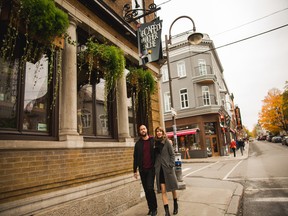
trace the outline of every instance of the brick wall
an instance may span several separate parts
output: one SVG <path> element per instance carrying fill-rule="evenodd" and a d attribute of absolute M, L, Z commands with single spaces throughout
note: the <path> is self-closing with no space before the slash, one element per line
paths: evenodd
<path fill-rule="evenodd" d="M 2 150 L 0 153 L 0 202 L 5 202 L 15 200 L 29 196 L 45 193 L 92 182 L 111 177 L 132 172 L 133 148 L 102 148 L 96 149 L 74 149 L 34 150 Z"/>

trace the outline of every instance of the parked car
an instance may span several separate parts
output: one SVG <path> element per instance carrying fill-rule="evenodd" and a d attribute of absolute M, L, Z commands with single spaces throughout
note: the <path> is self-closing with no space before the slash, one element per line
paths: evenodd
<path fill-rule="evenodd" d="M 288 136 L 284 136 L 282 139 L 282 145 L 287 145 L 288 147 Z"/>
<path fill-rule="evenodd" d="M 272 140 L 274 136 L 268 135 L 266 138 L 267 141 L 272 142 Z"/>
<path fill-rule="evenodd" d="M 266 135 L 261 135 L 263 136 L 258 136 L 257 140 L 266 140 L 267 135 L 266 137 Z"/>
<path fill-rule="evenodd" d="M 279 136 L 275 136 L 272 138 L 272 142 L 275 143 L 281 143 L 282 142 L 282 138 Z"/>

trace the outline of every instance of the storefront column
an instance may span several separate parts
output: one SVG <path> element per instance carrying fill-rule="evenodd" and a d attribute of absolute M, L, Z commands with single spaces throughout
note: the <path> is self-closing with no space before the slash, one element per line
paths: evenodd
<path fill-rule="evenodd" d="M 126 79 L 126 75 L 128 71 L 125 68 L 124 74 L 117 82 L 117 90 L 118 94 L 117 98 L 117 102 L 118 122 L 118 135 L 120 140 L 123 139 L 128 138 L 130 137 L 129 130 L 128 108 L 127 101 L 127 94 Z"/>
<path fill-rule="evenodd" d="M 60 140 L 68 140 L 75 141 L 79 140 L 79 134 L 77 131 L 77 53 L 76 46 L 72 45 L 65 41 L 65 47 L 63 52 L 62 79 L 62 85 L 60 89 Z M 67 30 L 68 35 L 70 36 L 72 41 L 77 41 L 76 32 L 76 21 L 70 17 L 70 24 Z M 77 142 L 76 145 L 80 145 Z"/>

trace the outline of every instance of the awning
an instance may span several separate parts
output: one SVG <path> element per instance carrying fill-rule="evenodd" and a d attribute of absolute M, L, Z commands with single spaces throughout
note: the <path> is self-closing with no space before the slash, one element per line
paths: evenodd
<path fill-rule="evenodd" d="M 188 135 L 195 134 L 200 130 L 197 128 L 193 128 L 195 129 L 190 129 L 178 131 L 176 133 L 177 136 L 183 136 Z M 174 135 L 173 130 L 172 132 L 168 132 L 166 133 L 167 137 L 173 137 Z"/>

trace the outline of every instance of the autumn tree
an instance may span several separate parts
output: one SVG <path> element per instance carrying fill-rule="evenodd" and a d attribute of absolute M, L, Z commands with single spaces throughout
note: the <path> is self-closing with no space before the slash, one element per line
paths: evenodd
<path fill-rule="evenodd" d="M 287 132 L 288 124 L 287 126 L 288 122 L 288 81 L 286 81 L 285 84 L 285 86 L 283 94 L 283 117 L 286 124 L 286 130 Z"/>
<path fill-rule="evenodd" d="M 287 131 L 287 122 L 284 117 L 283 110 L 283 96 L 280 90 L 276 88 L 272 88 L 274 89 L 269 90 L 268 94 L 265 98 L 264 97 L 263 104 L 260 114 L 259 112 L 259 122 L 263 128 L 264 128 L 274 134 L 279 134 L 279 132 L 284 130 Z"/>

